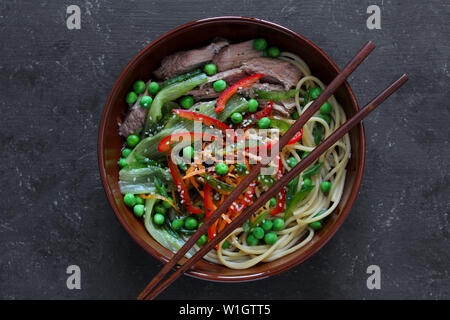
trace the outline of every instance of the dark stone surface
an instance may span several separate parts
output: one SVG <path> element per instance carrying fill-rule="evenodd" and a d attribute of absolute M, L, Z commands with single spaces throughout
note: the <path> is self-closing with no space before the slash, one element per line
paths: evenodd
<path fill-rule="evenodd" d="M 339 298 L 358 299 L 450 299 L 449 254 L 449 113 L 450 3 L 446 1 L 221 1 L 171 1 L 2 1 L 0 5 L 0 25 L 2 45 L 0 56 L 1 119 L 0 136 L 2 147 L 0 221 L 0 299 L 56 298 L 133 299 L 161 266 L 131 239 L 116 219 L 106 199 L 99 176 L 96 156 L 98 124 L 105 101 L 116 78 L 134 55 L 152 40 L 180 24 L 200 18 L 222 15 L 246 15 L 271 20 L 303 34 L 321 47 L 342 67 L 365 41 L 373 40 L 378 48 L 349 80 L 361 104 L 365 103 L 386 85 L 405 71 L 410 77 L 408 84 L 365 121 L 367 140 L 367 162 L 360 194 L 346 222 L 335 236 L 321 251 L 306 262 L 286 273 L 266 280 L 239 284 L 219 284 L 184 277 L 162 294 L 161 298 L 210 298 L 325 299 Z M 65 28 L 66 6 L 77 3 L 82 9 L 82 30 L 72 31 Z M 66 267 L 71 264 L 80 265 L 82 272 L 82 289 L 70 291 L 66 287 Z M 366 29 L 366 7 L 376 3 L 382 8 L 382 30 Z M 372 264 L 380 265 L 382 273 L 382 290 L 368 290 L 366 268 Z"/>

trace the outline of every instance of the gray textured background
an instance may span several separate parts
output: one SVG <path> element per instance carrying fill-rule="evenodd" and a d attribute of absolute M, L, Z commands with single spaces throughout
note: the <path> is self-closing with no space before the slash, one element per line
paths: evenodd
<path fill-rule="evenodd" d="M 367 162 L 360 194 L 347 220 L 331 241 L 318 253 L 306 262 L 286 273 L 269 279 L 244 284 L 219 284 L 183 277 L 164 293 L 160 298 L 237 299 L 243 298 L 292 299 L 320 298 L 377 299 L 450 298 L 449 245 L 449 111 L 450 1 L 326 1 L 108 1 L 0 1 L 0 25 L 2 45 L 0 60 L 1 119 L 0 124 L 1 153 L 0 170 L 0 299 L 56 298 L 133 299 L 161 266 L 131 239 L 116 219 L 103 191 L 98 171 L 96 151 L 98 126 L 102 110 L 110 89 L 123 68 L 149 42 L 180 24 L 200 18 L 222 15 L 246 15 L 270 20 L 299 32 L 317 44 L 342 67 L 365 41 L 373 40 L 378 47 L 349 80 L 361 104 L 365 103 L 386 85 L 405 71 L 411 76 L 408 84 L 365 121 L 367 140 Z M 66 6 L 77 3 L 82 9 L 82 30 L 72 31 L 65 28 Z M 70 264 L 80 265 L 82 272 L 82 290 L 67 291 L 65 269 Z M 366 267 L 372 264 L 380 265 L 382 272 L 382 289 L 371 291 L 366 288 Z M 366 29 L 366 7 L 377 3 L 382 9 L 382 30 Z"/>

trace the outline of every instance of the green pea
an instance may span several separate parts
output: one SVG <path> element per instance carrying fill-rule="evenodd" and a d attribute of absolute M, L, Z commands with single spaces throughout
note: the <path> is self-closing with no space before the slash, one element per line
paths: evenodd
<path fill-rule="evenodd" d="M 153 99 L 149 96 L 144 96 L 140 99 L 139 103 L 142 108 L 148 108 L 152 103 Z"/>
<path fill-rule="evenodd" d="M 130 148 L 124 148 L 122 151 L 122 156 L 125 158 L 127 158 L 132 151 Z"/>
<path fill-rule="evenodd" d="M 204 68 L 205 73 L 210 76 L 211 76 L 217 73 L 217 66 L 215 64 L 209 63 L 211 64 L 206 64 Z"/>
<path fill-rule="evenodd" d="M 275 58 L 279 56 L 280 55 L 280 51 L 277 47 L 273 46 L 268 49 L 268 55 L 271 57 Z"/>
<path fill-rule="evenodd" d="M 300 115 L 299 115 L 298 111 L 296 111 L 292 114 L 292 118 L 295 120 L 299 119 Z"/>
<path fill-rule="evenodd" d="M 269 206 L 272 207 L 274 207 L 276 205 L 277 201 L 275 197 L 272 197 L 269 202 Z"/>
<path fill-rule="evenodd" d="M 285 223 L 283 219 L 281 218 L 276 218 L 275 220 L 274 218 L 273 225 L 273 230 L 276 231 L 282 231 L 280 230 L 284 229 Z"/>
<path fill-rule="evenodd" d="M 197 240 L 196 244 L 199 246 L 204 246 L 202 245 L 206 244 L 207 240 L 207 236 L 204 234 Z"/>
<path fill-rule="evenodd" d="M 193 106 L 194 102 L 194 100 L 192 96 L 186 96 L 182 98 L 180 102 L 181 105 L 184 109 L 188 109 Z"/>
<path fill-rule="evenodd" d="M 145 211 L 145 206 L 141 204 L 137 204 L 133 207 L 133 211 L 136 217 L 140 217 L 139 218 L 143 216 Z"/>
<path fill-rule="evenodd" d="M 162 204 L 163 207 L 167 209 L 171 208 L 172 207 L 171 204 L 170 205 L 167 201 L 163 201 Z M 173 203 L 173 199 L 170 197 L 166 198 L 172 203 Z"/>
<path fill-rule="evenodd" d="M 249 246 L 254 246 L 258 244 L 258 239 L 257 239 L 251 234 L 247 237 L 246 241 Z"/>
<path fill-rule="evenodd" d="M 236 124 L 241 122 L 243 118 L 241 113 L 236 112 L 231 115 L 231 121 Z"/>
<path fill-rule="evenodd" d="M 332 185 L 331 182 L 327 181 L 324 181 L 320 183 L 320 187 L 323 193 L 329 193 L 331 189 Z"/>
<path fill-rule="evenodd" d="M 306 186 L 312 186 L 312 182 L 311 179 L 307 178 L 306 177 L 303 181 L 303 185 Z"/>
<path fill-rule="evenodd" d="M 269 245 L 272 245 L 276 242 L 278 237 L 277 237 L 276 233 L 272 232 L 269 232 L 265 234 L 264 239 L 265 243 Z"/>
<path fill-rule="evenodd" d="M 137 135 L 132 134 L 127 137 L 127 143 L 130 147 L 134 147 L 135 146 L 139 143 L 140 139 Z"/>
<path fill-rule="evenodd" d="M 134 195 L 135 194 L 128 193 L 126 194 L 125 194 L 123 199 L 126 206 L 131 207 L 133 207 L 136 203 L 136 199 Z"/>
<path fill-rule="evenodd" d="M 188 169 L 187 165 L 183 162 L 179 163 L 178 165 L 181 170 L 186 171 Z"/>
<path fill-rule="evenodd" d="M 307 157 L 305 156 L 307 156 L 311 153 L 309 152 L 304 152 L 301 157 L 303 159 Z"/>
<path fill-rule="evenodd" d="M 127 162 L 125 158 L 121 158 L 118 163 L 119 167 L 122 168 L 126 167 L 127 166 Z"/>
<path fill-rule="evenodd" d="M 256 99 L 250 99 L 248 102 L 247 107 L 248 105 L 248 111 L 253 113 L 257 111 L 259 103 L 258 102 Z"/>
<path fill-rule="evenodd" d="M 258 122 L 258 124 L 259 128 L 264 129 L 266 129 L 270 127 L 271 122 L 270 118 L 266 117 L 261 118 Z"/>
<path fill-rule="evenodd" d="M 183 149 L 183 157 L 188 159 L 192 159 L 194 156 L 194 150 L 192 146 L 188 146 L 184 148 Z"/>
<path fill-rule="evenodd" d="M 161 214 L 165 214 L 167 210 L 163 205 L 159 204 L 155 206 L 155 212 Z"/>
<path fill-rule="evenodd" d="M 237 163 L 233 170 L 234 171 L 239 174 L 241 175 L 242 174 L 246 173 L 247 169 L 247 165 L 245 164 L 238 163 L 238 165 Z"/>
<path fill-rule="evenodd" d="M 276 181 L 273 177 L 266 175 L 259 174 L 257 178 L 257 181 L 262 184 L 268 187 L 271 187 Z"/>
<path fill-rule="evenodd" d="M 129 92 L 126 97 L 126 102 L 129 104 L 134 104 L 137 100 L 138 97 L 135 92 Z"/>
<path fill-rule="evenodd" d="M 261 226 L 264 230 L 265 231 L 267 232 L 271 230 L 273 226 L 273 222 L 270 220 L 267 219 L 262 222 Z"/>
<path fill-rule="evenodd" d="M 263 229 L 264 228 L 259 227 L 256 227 L 253 231 L 253 233 L 252 233 L 255 238 L 259 240 L 263 238 L 265 233 Z"/>
<path fill-rule="evenodd" d="M 322 92 L 323 91 L 320 87 L 316 87 L 312 89 L 310 94 L 312 99 L 317 99 Z"/>
<path fill-rule="evenodd" d="M 192 217 L 187 217 L 184 223 L 184 225 L 186 229 L 191 230 L 195 229 L 197 227 L 198 223 L 196 219 Z"/>
<path fill-rule="evenodd" d="M 332 109 L 332 107 L 330 103 L 326 102 L 320 107 L 320 112 L 323 114 L 327 114 L 331 113 Z"/>
<path fill-rule="evenodd" d="M 159 91 L 160 87 L 158 83 L 156 82 L 151 82 L 148 87 L 148 90 L 150 94 L 154 95 Z"/>
<path fill-rule="evenodd" d="M 146 85 L 144 81 L 140 80 L 137 80 L 133 85 L 133 89 L 135 93 L 139 94 L 144 92 L 146 88 Z"/>
<path fill-rule="evenodd" d="M 309 224 L 309 226 L 314 230 L 318 230 L 322 228 L 322 225 L 320 221 L 316 221 Z"/>
<path fill-rule="evenodd" d="M 291 168 L 295 167 L 298 163 L 298 160 L 296 158 L 292 157 L 291 157 L 287 159 L 287 163 Z"/>
<path fill-rule="evenodd" d="M 228 165 L 224 163 L 219 163 L 215 165 L 215 170 L 217 174 L 223 176 L 227 174 L 229 169 Z"/>
<path fill-rule="evenodd" d="M 153 220 L 155 224 L 160 225 L 162 225 L 164 223 L 165 219 L 164 215 L 159 213 L 155 213 L 153 216 Z"/>
<path fill-rule="evenodd" d="M 136 205 L 143 205 L 144 203 L 144 199 L 139 196 L 137 196 L 135 197 L 136 201 Z"/>
<path fill-rule="evenodd" d="M 263 52 L 262 56 L 264 57 L 268 57 L 269 55 L 268 56 L 268 51 L 267 50 L 263 50 Z"/>
<path fill-rule="evenodd" d="M 331 121 L 331 117 L 327 114 L 319 114 L 318 117 L 324 119 L 329 125 Z"/>
<path fill-rule="evenodd" d="M 225 240 L 222 245 L 222 249 L 228 249 L 230 246 L 229 242 L 226 240 Z"/>
<path fill-rule="evenodd" d="M 263 38 L 258 38 L 253 41 L 253 47 L 255 50 L 262 51 L 266 49 L 267 45 L 267 41 Z"/>
<path fill-rule="evenodd" d="M 224 90 L 226 87 L 226 82 L 223 80 L 218 80 L 213 83 L 213 88 L 216 92 L 220 92 Z"/>
<path fill-rule="evenodd" d="M 173 220 L 171 225 L 172 229 L 177 231 L 181 229 L 182 228 L 184 224 L 184 220 L 182 219 L 177 219 Z"/>

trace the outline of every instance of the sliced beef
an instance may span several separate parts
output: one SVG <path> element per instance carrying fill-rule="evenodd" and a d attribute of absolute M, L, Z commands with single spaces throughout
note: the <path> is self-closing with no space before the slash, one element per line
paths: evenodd
<path fill-rule="evenodd" d="M 195 49 L 187 51 L 178 52 L 172 55 L 166 57 L 161 61 L 161 65 L 154 73 L 158 78 L 163 79 L 167 79 L 186 72 L 194 69 L 214 59 L 213 58 L 221 49 L 229 44 L 227 41 L 217 41 L 219 42 L 214 42 L 207 46 L 199 49 Z"/>
<path fill-rule="evenodd" d="M 261 57 L 262 53 L 261 51 L 258 51 L 253 48 L 253 40 L 240 43 L 226 46 L 219 51 L 213 58 L 213 62 L 217 67 L 219 72 L 225 71 L 231 69 L 241 66 L 243 62 L 254 58 Z"/>
<path fill-rule="evenodd" d="M 125 118 L 124 122 L 121 124 L 120 129 L 120 134 L 125 137 L 126 137 L 131 134 L 136 133 L 139 129 L 143 127 L 148 109 L 146 109 L 139 107 L 133 107 L 129 112 Z"/>
<path fill-rule="evenodd" d="M 300 70 L 290 63 L 279 59 L 267 58 L 262 57 L 258 58 L 252 59 L 243 63 L 242 68 L 247 74 L 263 73 L 264 75 L 261 79 L 262 82 L 268 82 L 270 83 L 281 84 L 285 89 L 289 89 L 296 86 L 302 75 Z"/>
<path fill-rule="evenodd" d="M 208 81 L 197 88 L 188 93 L 188 95 L 192 95 L 194 99 L 198 100 L 209 99 L 217 98 L 222 92 L 216 92 L 212 87 L 214 82 L 221 79 L 225 81 L 228 86 L 232 85 L 248 75 L 239 68 L 233 69 L 218 73 L 215 75 L 208 78 Z"/>
<path fill-rule="evenodd" d="M 292 98 L 287 100 L 281 101 L 277 101 L 273 103 L 273 112 L 285 117 L 289 117 L 296 109 L 296 107 L 295 100 Z"/>

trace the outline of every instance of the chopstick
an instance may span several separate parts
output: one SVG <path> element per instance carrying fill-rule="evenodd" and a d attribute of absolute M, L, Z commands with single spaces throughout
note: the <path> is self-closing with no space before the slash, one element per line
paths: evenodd
<path fill-rule="evenodd" d="M 204 223 L 185 243 L 164 266 L 139 295 L 136 299 L 151 299 L 155 297 L 163 290 L 180 276 L 184 271 L 188 269 L 219 242 L 222 240 L 247 218 L 251 213 L 250 208 L 254 211 L 258 208 L 255 204 L 261 205 L 266 202 L 257 201 L 250 207 L 249 207 L 236 218 L 219 234 L 206 244 L 192 257 L 165 281 L 152 292 L 159 282 L 163 280 L 171 270 L 186 253 L 193 247 L 196 242 L 222 214 L 226 212 L 232 203 L 243 193 L 250 183 L 256 179 L 262 167 L 268 164 L 275 156 L 272 152 L 270 156 L 265 160 L 267 161 L 256 164 L 245 178 L 241 182 L 228 196 L 224 201 L 211 215 Z M 274 150 L 281 150 L 289 141 L 319 109 L 331 96 L 334 92 L 345 80 L 361 63 L 370 53 L 376 46 L 369 40 L 358 52 L 337 76 L 331 82 L 320 95 L 302 114 L 281 138 L 272 148 Z M 287 174 L 268 191 L 263 194 L 266 194 L 276 186 L 279 186 L 279 182 L 292 175 Z M 305 159 L 310 158 L 310 162 L 314 161 L 310 154 L 317 154 L 312 152 L 304 159 L 300 163 L 306 163 Z M 233 223 L 236 221 L 240 221 L 240 223 Z M 290 171 L 294 171 L 296 167 Z M 319 145 L 315 150 L 321 146 Z"/>

